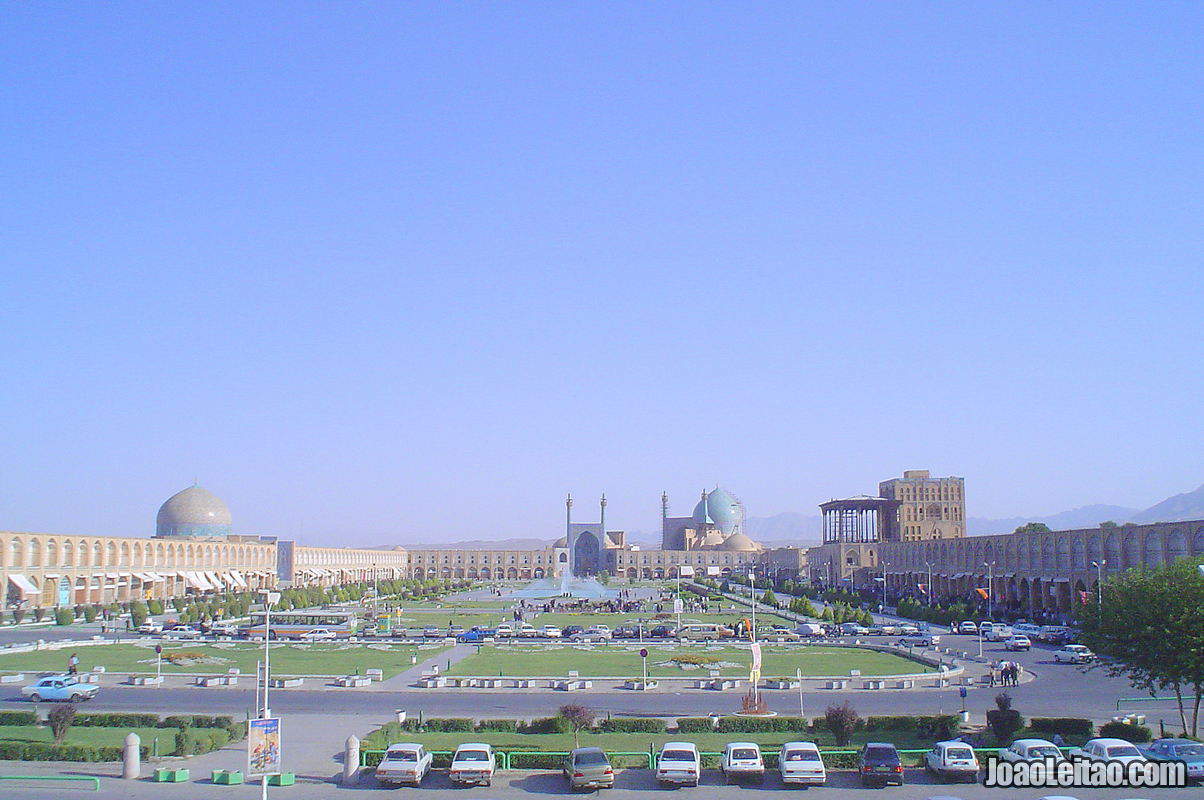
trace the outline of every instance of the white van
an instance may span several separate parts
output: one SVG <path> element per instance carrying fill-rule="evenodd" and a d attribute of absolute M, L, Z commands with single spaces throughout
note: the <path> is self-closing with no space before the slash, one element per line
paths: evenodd
<path fill-rule="evenodd" d="M 779 770 L 783 784 L 824 785 L 826 782 L 826 770 L 818 747 L 814 742 L 796 741 L 783 744 L 779 753 Z"/>
<path fill-rule="evenodd" d="M 800 636 L 811 638 L 818 638 L 826 635 L 822 626 L 816 623 L 802 623 L 797 626 L 796 631 Z"/>
<path fill-rule="evenodd" d="M 693 622 L 683 624 L 678 632 L 678 638 L 692 640 L 716 640 L 733 636 L 734 632 L 725 626 L 713 623 L 703 623 Z"/>

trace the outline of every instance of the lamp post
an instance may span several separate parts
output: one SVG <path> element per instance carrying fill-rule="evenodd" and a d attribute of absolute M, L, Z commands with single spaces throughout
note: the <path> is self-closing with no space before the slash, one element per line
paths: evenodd
<path fill-rule="evenodd" d="M 928 604 L 930 608 L 933 604 L 933 591 L 932 578 L 933 562 L 925 562 L 927 569 L 928 577 L 927 594 Z"/>
<path fill-rule="evenodd" d="M 993 621 L 993 596 L 994 592 L 993 579 L 993 568 L 996 562 L 983 562 L 988 571 L 988 585 L 987 589 L 988 595 L 988 619 Z"/>
<path fill-rule="evenodd" d="M 1106 560 L 1092 561 L 1092 566 L 1097 570 L 1097 608 L 1102 618 L 1102 572 L 1107 563 Z"/>
<path fill-rule="evenodd" d="M 262 708 L 260 712 L 260 719 L 268 719 L 270 715 L 269 698 L 270 676 L 270 607 L 279 602 L 281 597 L 281 592 L 267 591 L 264 594 L 264 614 L 265 622 Z M 267 794 L 268 777 L 265 773 L 261 780 L 261 799 L 266 800 Z"/>
<path fill-rule="evenodd" d="M 887 581 L 886 572 L 887 562 L 883 561 L 882 564 L 882 601 L 880 613 L 884 614 L 887 602 Z"/>
<path fill-rule="evenodd" d="M 756 592 L 755 579 L 755 569 L 750 569 L 749 572 L 751 608 L 751 621 L 750 642 L 756 642 L 756 611 L 757 601 L 755 593 Z"/>

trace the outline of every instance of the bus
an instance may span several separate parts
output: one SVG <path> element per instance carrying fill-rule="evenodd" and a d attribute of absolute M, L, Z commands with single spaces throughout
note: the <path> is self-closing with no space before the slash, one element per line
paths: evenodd
<path fill-rule="evenodd" d="M 271 612 L 270 619 L 270 639 L 304 639 L 309 634 L 316 631 L 329 631 L 336 638 L 343 638 L 353 635 L 357 628 L 357 618 L 353 612 L 328 611 Z M 250 616 L 250 625 L 243 630 L 246 638 L 263 638 L 265 631 L 265 612 L 252 612 Z"/>

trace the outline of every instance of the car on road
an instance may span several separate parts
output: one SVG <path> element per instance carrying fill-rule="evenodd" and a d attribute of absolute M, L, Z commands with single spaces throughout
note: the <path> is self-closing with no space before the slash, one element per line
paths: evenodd
<path fill-rule="evenodd" d="M 516 632 L 518 637 L 523 638 L 538 638 L 540 635 L 539 631 L 533 624 L 524 622 L 519 627 Z"/>
<path fill-rule="evenodd" d="M 1154 741 L 1142 751 L 1150 761 L 1173 762 L 1182 762 L 1185 766 L 1186 774 L 1188 779 L 1198 781 L 1204 780 L 1204 744 L 1184 738 L 1163 738 Z"/>
<path fill-rule="evenodd" d="M 75 676 L 67 675 L 58 675 L 43 678 L 36 682 L 21 689 L 21 693 L 32 702 L 49 701 L 77 702 L 94 699 L 98 693 L 99 687 L 94 684 L 80 683 Z"/>
<path fill-rule="evenodd" d="M 862 786 L 893 783 L 903 786 L 904 774 L 900 755 L 894 744 L 882 742 L 869 742 L 862 747 L 858 754 L 858 771 Z"/>
<path fill-rule="evenodd" d="M 857 623 L 853 623 L 844 623 L 839 626 L 839 631 L 841 635 L 850 635 L 863 636 L 868 634 L 868 628 L 865 627 Z"/>
<path fill-rule="evenodd" d="M 148 621 L 137 627 L 136 632 L 140 634 L 147 635 L 161 634 L 164 629 L 162 624 L 152 621 Z"/>
<path fill-rule="evenodd" d="M 999 751 L 999 757 L 1003 760 L 1015 763 L 1019 762 L 1038 761 L 1050 758 L 1057 760 L 1065 760 L 1064 756 L 1057 746 L 1047 740 L 1034 738 L 1016 739 L 1009 747 Z"/>
<path fill-rule="evenodd" d="M 562 632 L 559 627 L 552 625 L 546 625 L 541 629 L 540 633 L 543 638 L 562 638 Z"/>
<path fill-rule="evenodd" d="M 400 785 L 407 784 L 417 787 L 422 781 L 430 770 L 432 765 L 432 755 L 423 745 L 414 743 L 398 743 L 389 745 L 380 763 L 375 770 L 375 776 L 378 782 L 385 785 Z"/>
<path fill-rule="evenodd" d="M 1031 639 L 1037 638 L 1041 631 L 1041 626 L 1025 622 L 1019 622 L 1012 625 L 1014 633 L 1027 636 Z"/>
<path fill-rule="evenodd" d="M 765 767 L 760 749 L 757 744 L 749 742 L 734 742 L 726 744 L 720 766 L 727 783 L 736 783 L 742 781 L 754 781 L 759 783 L 764 781 Z"/>
<path fill-rule="evenodd" d="M 698 786 L 701 776 L 701 764 L 698 750 L 694 744 L 689 742 L 667 742 L 662 747 L 657 761 L 656 780 L 662 785 L 681 785 Z"/>
<path fill-rule="evenodd" d="M 314 628 L 301 633 L 296 637 L 302 641 L 312 642 L 321 641 L 333 641 L 336 637 L 335 632 L 324 628 Z"/>
<path fill-rule="evenodd" d="M 986 641 L 995 642 L 1003 642 L 1015 634 L 1011 627 L 997 623 L 991 626 L 987 631 L 983 633 L 983 637 Z"/>
<path fill-rule="evenodd" d="M 1062 644 L 1069 641 L 1072 635 L 1070 630 L 1067 626 L 1051 625 L 1041 626 L 1036 638 L 1040 641 L 1051 644 Z"/>
<path fill-rule="evenodd" d="M 163 632 L 163 638 L 189 640 L 197 640 L 203 638 L 203 633 L 197 628 L 186 625 L 178 625 L 168 629 Z"/>
<path fill-rule="evenodd" d="M 571 790 L 594 790 L 614 787 L 614 771 L 605 752 L 598 747 L 579 747 L 570 752 L 563 763 L 562 770 Z"/>
<path fill-rule="evenodd" d="M 895 643 L 899 646 L 908 647 L 932 647 L 939 643 L 940 637 L 936 635 L 918 633 L 913 635 L 903 636 Z"/>
<path fill-rule="evenodd" d="M 422 633 L 423 638 L 428 639 L 437 639 L 444 638 L 446 634 L 445 630 L 441 628 L 432 626 L 423 628 Z"/>
<path fill-rule="evenodd" d="M 762 638 L 767 641 L 788 642 L 799 642 L 803 638 L 800 634 L 784 626 L 777 625 L 763 632 Z"/>
<path fill-rule="evenodd" d="M 459 745 L 454 753 L 449 771 L 449 778 L 452 783 L 462 785 L 479 785 L 490 786 L 496 769 L 496 757 L 491 745 L 482 743 L 468 743 Z"/>
<path fill-rule="evenodd" d="M 1071 759 L 1083 759 L 1100 762 L 1118 762 L 1124 764 L 1147 761 L 1146 757 L 1133 743 L 1118 738 L 1100 737 L 1089 740 L 1080 748 L 1074 748 L 1069 751 Z"/>
<path fill-rule="evenodd" d="M 898 627 L 898 634 L 901 636 L 915 635 L 919 633 L 921 629 L 915 625 L 905 624 Z"/>
<path fill-rule="evenodd" d="M 977 781 L 979 762 L 972 748 L 961 741 L 943 741 L 938 743 L 924 756 L 924 767 L 927 772 L 942 778 L 973 783 Z"/>
<path fill-rule="evenodd" d="M 514 626 L 509 623 L 502 623 L 497 626 L 496 633 L 497 637 L 502 638 L 514 636 Z"/>
<path fill-rule="evenodd" d="M 571 641 L 580 642 L 604 642 L 612 640 L 612 635 L 610 631 L 592 627 L 583 631 L 576 633 L 569 637 Z"/>
<path fill-rule="evenodd" d="M 1031 640 L 1025 635 L 1019 634 L 1015 634 L 1004 641 L 1004 648 L 1008 651 L 1030 651 L 1032 646 Z"/>
<path fill-rule="evenodd" d="M 807 638 L 820 638 L 827 635 L 825 629 L 820 624 L 814 623 L 802 623 L 797 626 L 795 630 L 801 636 Z"/>
<path fill-rule="evenodd" d="M 573 635 L 584 631 L 584 627 L 580 625 L 570 625 L 562 628 L 561 633 L 563 638 L 569 638 Z"/>
<path fill-rule="evenodd" d="M 652 628 L 650 635 L 651 638 L 674 638 L 676 635 L 676 628 L 672 625 L 659 625 Z"/>
<path fill-rule="evenodd" d="M 233 638 L 239 636 L 239 628 L 237 624 L 230 622 L 213 624 L 208 630 L 208 634 L 215 637 L 220 636 Z"/>
<path fill-rule="evenodd" d="M 969 620 L 961 622 L 957 627 L 957 633 L 964 635 L 976 635 L 978 632 L 978 627 L 976 623 Z"/>
<path fill-rule="evenodd" d="M 824 785 L 826 781 L 826 770 L 818 747 L 814 742 L 800 741 L 784 743 L 779 752 L 779 771 L 782 784 Z"/>
<path fill-rule="evenodd" d="M 458 643 L 474 644 L 483 643 L 496 637 L 496 631 L 487 629 L 473 628 L 473 629 L 460 634 L 456 638 Z"/>
<path fill-rule="evenodd" d="M 1076 664 L 1087 663 L 1096 659 L 1096 655 L 1084 645 L 1072 644 L 1064 646 L 1053 653 L 1056 662 L 1074 663 Z"/>

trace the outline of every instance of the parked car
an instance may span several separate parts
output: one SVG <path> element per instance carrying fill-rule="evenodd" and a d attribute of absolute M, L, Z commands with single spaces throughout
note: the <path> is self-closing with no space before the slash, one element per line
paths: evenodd
<path fill-rule="evenodd" d="M 906 624 L 899 626 L 898 631 L 899 635 L 904 636 L 919 634 L 921 629 L 915 625 L 909 624 Z"/>
<path fill-rule="evenodd" d="M 1182 762 L 1185 766 L 1188 779 L 1199 781 L 1204 780 L 1204 744 L 1183 738 L 1163 738 L 1154 741 L 1143 750 L 1149 760 L 1168 762 Z"/>
<path fill-rule="evenodd" d="M 605 752 L 598 747 L 580 747 L 571 751 L 564 761 L 562 770 L 571 790 L 611 788 L 614 784 L 614 771 Z"/>
<path fill-rule="evenodd" d="M 976 623 L 969 620 L 967 620 L 960 623 L 957 628 L 957 632 L 964 635 L 976 635 L 978 632 L 978 627 Z"/>
<path fill-rule="evenodd" d="M 1069 751 L 1070 758 L 1075 758 L 1101 762 L 1118 762 L 1124 764 L 1136 761 L 1141 762 L 1147 761 L 1146 756 L 1133 744 L 1120 738 L 1099 737 L 1090 740 L 1080 748 L 1074 748 Z"/>
<path fill-rule="evenodd" d="M 973 783 L 977 781 L 979 763 L 973 749 L 968 745 L 959 741 L 943 741 L 938 743 L 925 755 L 924 766 L 926 771 L 939 777 Z"/>
<path fill-rule="evenodd" d="M 897 641 L 897 646 L 912 647 L 932 647 L 939 643 L 940 637 L 936 635 L 918 633 L 913 635 L 904 636 Z"/>
<path fill-rule="evenodd" d="M 1040 628 L 1036 638 L 1040 641 L 1052 644 L 1058 644 L 1068 640 L 1070 633 L 1070 629 L 1064 626 L 1054 625 L 1045 625 Z"/>
<path fill-rule="evenodd" d="M 672 625 L 659 625 L 652 628 L 650 634 L 651 638 L 674 638 L 676 635 L 676 628 Z"/>
<path fill-rule="evenodd" d="M 868 629 L 858 623 L 848 622 L 840 625 L 839 630 L 841 635 L 850 635 L 863 636 L 868 634 Z"/>
<path fill-rule="evenodd" d="M 239 629 L 237 624 L 229 622 L 215 624 L 210 627 L 208 633 L 212 636 L 236 637 L 239 633 Z"/>
<path fill-rule="evenodd" d="M 580 625 L 570 625 L 562 628 L 562 638 L 571 638 L 574 634 L 579 633 L 584 631 L 584 627 Z"/>
<path fill-rule="evenodd" d="M 148 621 L 139 626 L 136 630 L 137 633 L 147 635 L 160 634 L 164 631 L 162 624 L 148 620 Z"/>
<path fill-rule="evenodd" d="M 516 630 L 516 635 L 521 638 L 538 638 L 540 634 L 538 629 L 532 623 L 522 622 Z"/>
<path fill-rule="evenodd" d="M 1041 631 L 1041 626 L 1030 623 L 1021 622 L 1011 625 L 1015 634 L 1027 636 L 1031 639 L 1037 638 Z"/>
<path fill-rule="evenodd" d="M 559 627 L 552 625 L 546 625 L 541 630 L 541 636 L 544 638 L 561 638 L 562 634 L 561 630 Z"/>
<path fill-rule="evenodd" d="M 1027 651 L 1031 650 L 1031 640 L 1025 635 L 1016 634 L 1004 641 L 1004 648 L 1009 651 Z"/>
<path fill-rule="evenodd" d="M 1056 662 L 1062 662 L 1079 664 L 1080 663 L 1088 663 L 1096 658 L 1095 654 L 1084 645 L 1073 644 L 1069 644 L 1054 652 L 1054 658 Z"/>
<path fill-rule="evenodd" d="M 431 769 L 432 755 L 423 745 L 414 743 L 390 744 L 375 772 L 376 781 L 386 785 L 398 785 L 407 784 L 417 787 Z"/>
<path fill-rule="evenodd" d="M 336 639 L 336 634 L 328 629 L 322 628 L 316 628 L 302 632 L 297 638 L 302 641 L 314 642 L 317 641 L 330 641 Z"/>
<path fill-rule="evenodd" d="M 757 744 L 748 742 L 735 742 L 726 744 L 721 765 L 721 769 L 727 782 L 734 783 L 745 780 L 760 782 L 764 780 L 765 767 L 761 752 Z"/>
<path fill-rule="evenodd" d="M 657 781 L 662 785 L 668 784 L 697 786 L 701 777 L 701 764 L 698 750 L 692 742 L 668 742 L 663 745 L 658 758 L 656 774 Z"/>
<path fill-rule="evenodd" d="M 807 638 L 820 638 L 827 635 L 825 630 L 822 625 L 814 623 L 802 623 L 796 627 L 796 632 L 801 636 Z"/>
<path fill-rule="evenodd" d="M 32 702 L 47 701 L 54 701 L 75 702 L 94 699 L 100 688 L 94 684 L 80 683 L 75 676 L 67 675 L 58 675 L 43 678 L 36 682 L 21 689 L 21 693 Z"/>
<path fill-rule="evenodd" d="M 826 781 L 826 770 L 818 746 L 812 742 L 789 742 L 782 745 L 779 755 L 779 771 L 783 784 L 823 785 Z"/>
<path fill-rule="evenodd" d="M 612 640 L 612 635 L 609 630 L 599 627 L 592 627 L 568 637 L 573 641 L 580 642 L 603 642 Z"/>
<path fill-rule="evenodd" d="M 1057 746 L 1047 740 L 1033 738 L 1017 739 L 1009 747 L 999 751 L 999 757 L 1003 760 L 1014 762 L 1037 761 L 1052 757 L 1056 760 L 1064 760 L 1064 756 Z"/>
<path fill-rule="evenodd" d="M 438 627 L 430 626 L 432 627 L 426 627 L 422 629 L 422 637 L 426 639 L 440 639 L 445 637 L 445 630 Z"/>
<path fill-rule="evenodd" d="M 904 777 L 901 758 L 894 744 L 881 742 L 869 742 L 862 747 L 858 755 L 858 769 L 862 786 L 893 783 L 902 786 Z"/>
<path fill-rule="evenodd" d="M 498 638 L 510 637 L 514 635 L 514 626 L 509 623 L 502 623 L 497 626 L 496 633 Z"/>
<path fill-rule="evenodd" d="M 179 625 L 172 628 L 165 630 L 163 634 L 164 638 L 187 640 L 195 640 L 203 638 L 203 633 L 197 628 L 186 625 Z"/>
<path fill-rule="evenodd" d="M 473 629 L 460 634 L 456 638 L 458 643 L 477 644 L 485 642 L 496 637 L 496 631 L 489 629 L 473 628 Z"/>
<path fill-rule="evenodd" d="M 481 785 L 490 786 L 496 769 L 496 757 L 491 745 L 482 743 L 468 743 L 459 745 L 454 753 L 448 776 L 452 783 L 464 785 Z"/>

